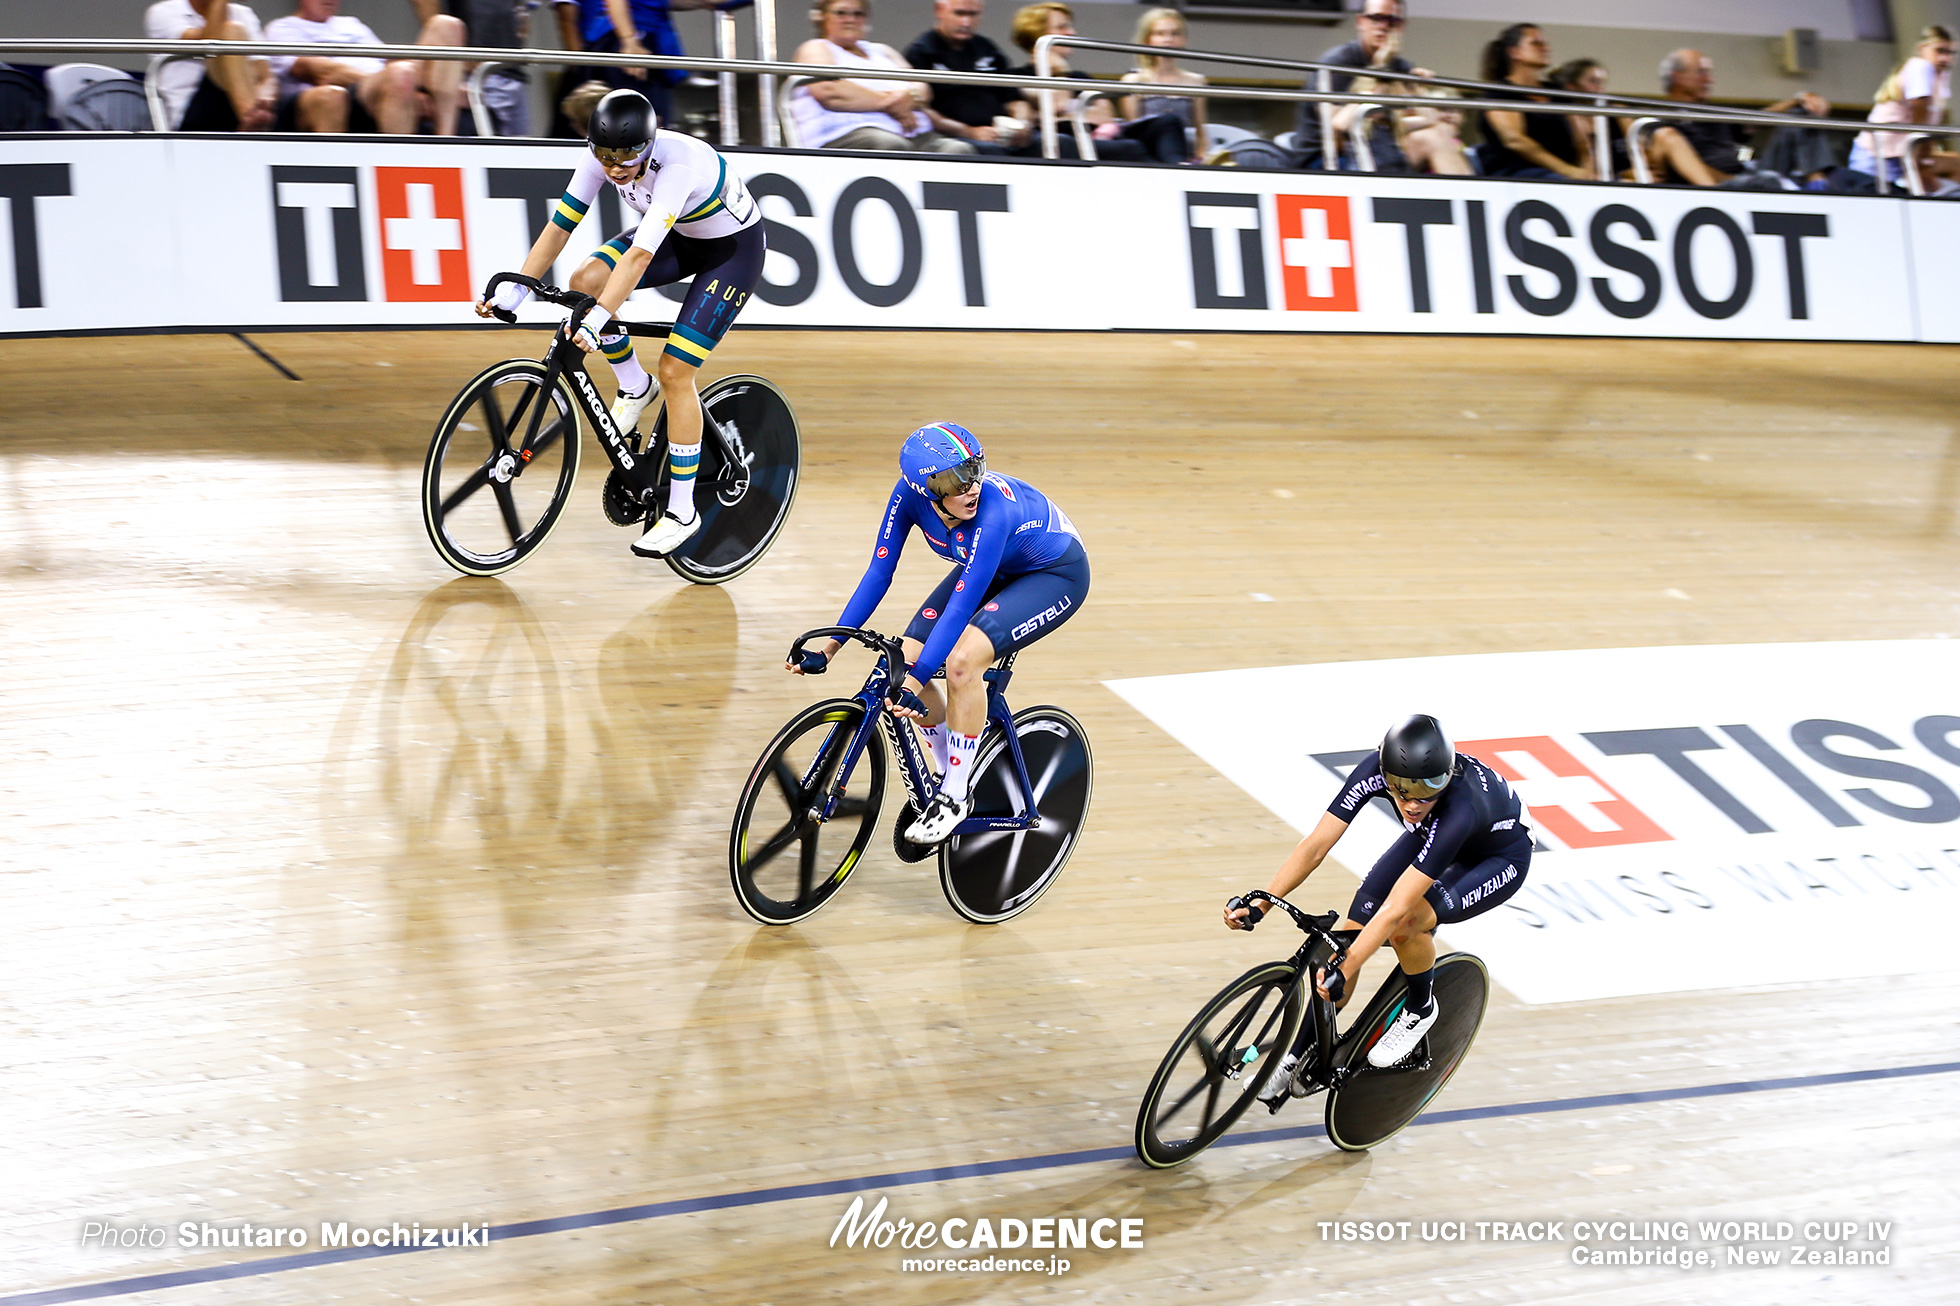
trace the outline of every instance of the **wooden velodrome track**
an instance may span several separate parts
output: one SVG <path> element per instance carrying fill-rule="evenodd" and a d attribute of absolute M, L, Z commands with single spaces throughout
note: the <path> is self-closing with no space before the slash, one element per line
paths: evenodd
<path fill-rule="evenodd" d="M 1101 685 L 1116 676 L 1456 652 L 1953 635 L 1960 448 L 1953 349 L 1580 341 L 736 332 L 709 369 L 770 375 L 799 406 L 807 472 L 791 523 L 764 564 L 726 589 L 689 588 L 601 520 L 592 445 L 573 514 L 543 551 L 501 582 L 452 577 L 423 538 L 414 497 L 429 428 L 462 379 L 541 335 L 426 332 L 256 336 L 297 382 L 225 336 L 0 341 L 0 622 L 4 622 L 5 1166 L 0 1171 L 0 1302 L 733 1302 L 1952 1302 L 1960 1298 L 1955 1076 L 1933 1075 L 1690 1097 L 1693 1087 L 1940 1062 L 1956 1048 L 1950 979 L 1880 980 L 1528 1007 L 1498 989 L 1479 1043 L 1439 1106 L 1573 1105 L 1416 1128 L 1359 1157 L 1312 1138 L 1219 1149 L 1171 1174 L 1123 1159 L 1141 1086 L 1177 1027 L 1225 978 L 1291 944 L 1219 927 L 1220 901 L 1265 879 L 1294 835 Z M 843 895 L 798 929 L 763 931 L 736 909 L 724 870 L 729 810 L 750 762 L 790 712 L 863 667 L 814 686 L 779 670 L 790 636 L 831 620 L 861 570 L 903 432 L 946 416 L 981 432 L 993 464 L 1051 490 L 1090 542 L 1096 588 L 1080 617 L 1022 661 L 1014 701 L 1065 704 L 1088 725 L 1100 763 L 1089 833 L 1059 886 L 1028 916 L 996 928 L 961 925 L 926 867 L 900 866 L 880 837 Z M 1334 1243 L 1320 1220 L 1568 1220 L 1600 1217 L 1896 1220 L 1890 1267 L 1681 1270 L 1577 1267 L 1564 1243 Z M 901 1273 L 900 1253 L 827 1246 L 856 1179 L 913 1220 L 1082 1214 L 1145 1219 L 1144 1249 L 1073 1252 L 1067 1275 Z M 389 1223 L 522 1225 L 488 1248 L 284 1266 L 279 1250 L 179 1250 L 177 1223 Z M 170 1229 L 164 1249 L 80 1247 L 86 1221 Z M 937 572 L 910 557 L 880 620 L 895 625 Z M 1346 904 L 1354 879 L 1332 864 L 1298 896 L 1309 907 Z M 909 1172 L 1096 1153 L 933 1180 Z M 1952 947 L 1945 920 L 1919 940 L 1857 941 L 1846 946 Z M 1277 728 L 1311 704 L 1245 704 Z M 1317 1124 L 1318 1104 L 1271 1123 Z"/>

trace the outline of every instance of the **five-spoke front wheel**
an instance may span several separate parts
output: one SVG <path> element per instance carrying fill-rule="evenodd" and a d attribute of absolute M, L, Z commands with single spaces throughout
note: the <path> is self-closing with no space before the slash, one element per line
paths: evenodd
<path fill-rule="evenodd" d="M 562 375 L 547 397 L 542 397 L 545 364 L 515 358 L 495 365 L 475 377 L 458 395 L 440 420 L 427 453 L 422 484 L 423 515 L 430 540 L 443 560 L 464 574 L 487 576 L 510 570 L 544 542 L 563 514 L 578 470 L 579 430 L 573 397 Z"/>
<path fill-rule="evenodd" d="M 874 730 L 868 733 L 863 751 L 847 772 L 848 752 L 864 721 L 865 707 L 857 700 L 839 699 L 812 705 L 791 720 L 764 751 L 743 788 L 731 831 L 730 868 L 732 885 L 745 912 L 764 924 L 782 925 L 801 920 L 818 910 L 844 883 L 874 833 L 884 791 L 886 761 L 884 739 Z M 833 812 L 823 814 L 833 794 L 838 796 Z"/>

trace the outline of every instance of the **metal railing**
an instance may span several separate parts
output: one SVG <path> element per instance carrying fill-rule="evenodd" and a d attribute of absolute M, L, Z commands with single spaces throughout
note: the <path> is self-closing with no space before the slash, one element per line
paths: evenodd
<path fill-rule="evenodd" d="M 1049 35 L 1036 41 L 1034 77 L 903 68 L 851 67 L 715 57 L 602 54 L 590 52 L 379 44 L 358 47 L 362 58 L 431 59 L 477 63 L 669 69 L 759 76 L 765 91 L 760 107 L 765 144 L 780 138 L 776 78 L 906 81 L 1067 93 L 1072 100 L 1085 89 L 1082 79 L 1052 77 L 1052 46 L 1160 55 L 1162 48 Z M 1907 133 L 1909 150 L 1921 139 L 1960 137 L 1960 127 L 1921 125 L 1888 129 L 1868 122 L 1699 107 L 1667 100 L 1534 87 L 1532 94 L 1548 96 L 1545 102 L 1470 97 L 1440 101 L 1435 97 L 1182 84 L 1100 82 L 1091 95 L 1161 95 L 1322 105 L 1363 104 L 1384 111 L 1419 108 L 1606 118 L 1620 111 L 1645 110 L 1628 131 L 1629 143 L 1665 120 L 1728 123 L 1759 127 L 1800 127 L 1888 136 Z M 0 39 L 0 58 L 42 54 L 153 55 L 195 58 L 235 55 L 320 56 L 321 45 L 277 42 Z M 1372 75 L 1383 81 L 1511 93 L 1513 86 L 1400 72 L 1382 78 L 1368 70 L 1313 62 L 1180 49 L 1176 59 L 1345 76 Z M 1039 96 L 1044 157 L 1057 157 L 1057 105 L 1052 95 Z M 1635 147 L 1631 155 L 1637 179 L 1644 170 L 1644 151 Z M 1915 167 L 1906 167 L 1909 191 L 1922 193 Z M 1889 188 L 1882 159 L 1877 183 L 1882 194 Z M 1339 153 L 1323 149 L 1323 168 Z M 724 120 L 723 143 L 729 145 L 729 123 Z M 1323 132 L 1323 143 L 1335 140 L 1335 133 Z M 759 29 L 766 6 L 757 5 Z M 773 22 L 767 40 L 774 46 Z"/>

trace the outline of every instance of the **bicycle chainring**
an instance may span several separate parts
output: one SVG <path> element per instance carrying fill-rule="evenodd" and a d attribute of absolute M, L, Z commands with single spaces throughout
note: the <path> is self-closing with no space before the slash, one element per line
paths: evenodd
<path fill-rule="evenodd" d="M 645 520 L 648 514 L 647 505 L 641 501 L 638 493 L 625 479 L 618 469 L 614 468 L 609 472 L 602 491 L 602 503 L 606 518 L 615 526 L 629 526 Z"/>
<path fill-rule="evenodd" d="M 901 861 L 909 864 L 920 862 L 933 855 L 938 850 L 938 845 L 916 843 L 906 838 L 903 832 L 921 815 L 909 798 L 899 812 L 893 828 L 893 841 L 895 853 Z"/>

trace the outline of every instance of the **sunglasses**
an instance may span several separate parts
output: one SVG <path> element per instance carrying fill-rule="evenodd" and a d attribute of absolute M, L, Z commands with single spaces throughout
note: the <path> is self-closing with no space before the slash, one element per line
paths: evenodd
<path fill-rule="evenodd" d="M 1365 14 L 1359 16 L 1358 21 L 1366 21 L 1393 28 L 1403 26 L 1406 21 L 1403 17 L 1387 14 Z"/>
<path fill-rule="evenodd" d="M 599 162 L 606 167 L 613 168 L 629 166 L 637 162 L 643 154 L 643 149 L 632 149 L 594 148 L 592 152 Z"/>

